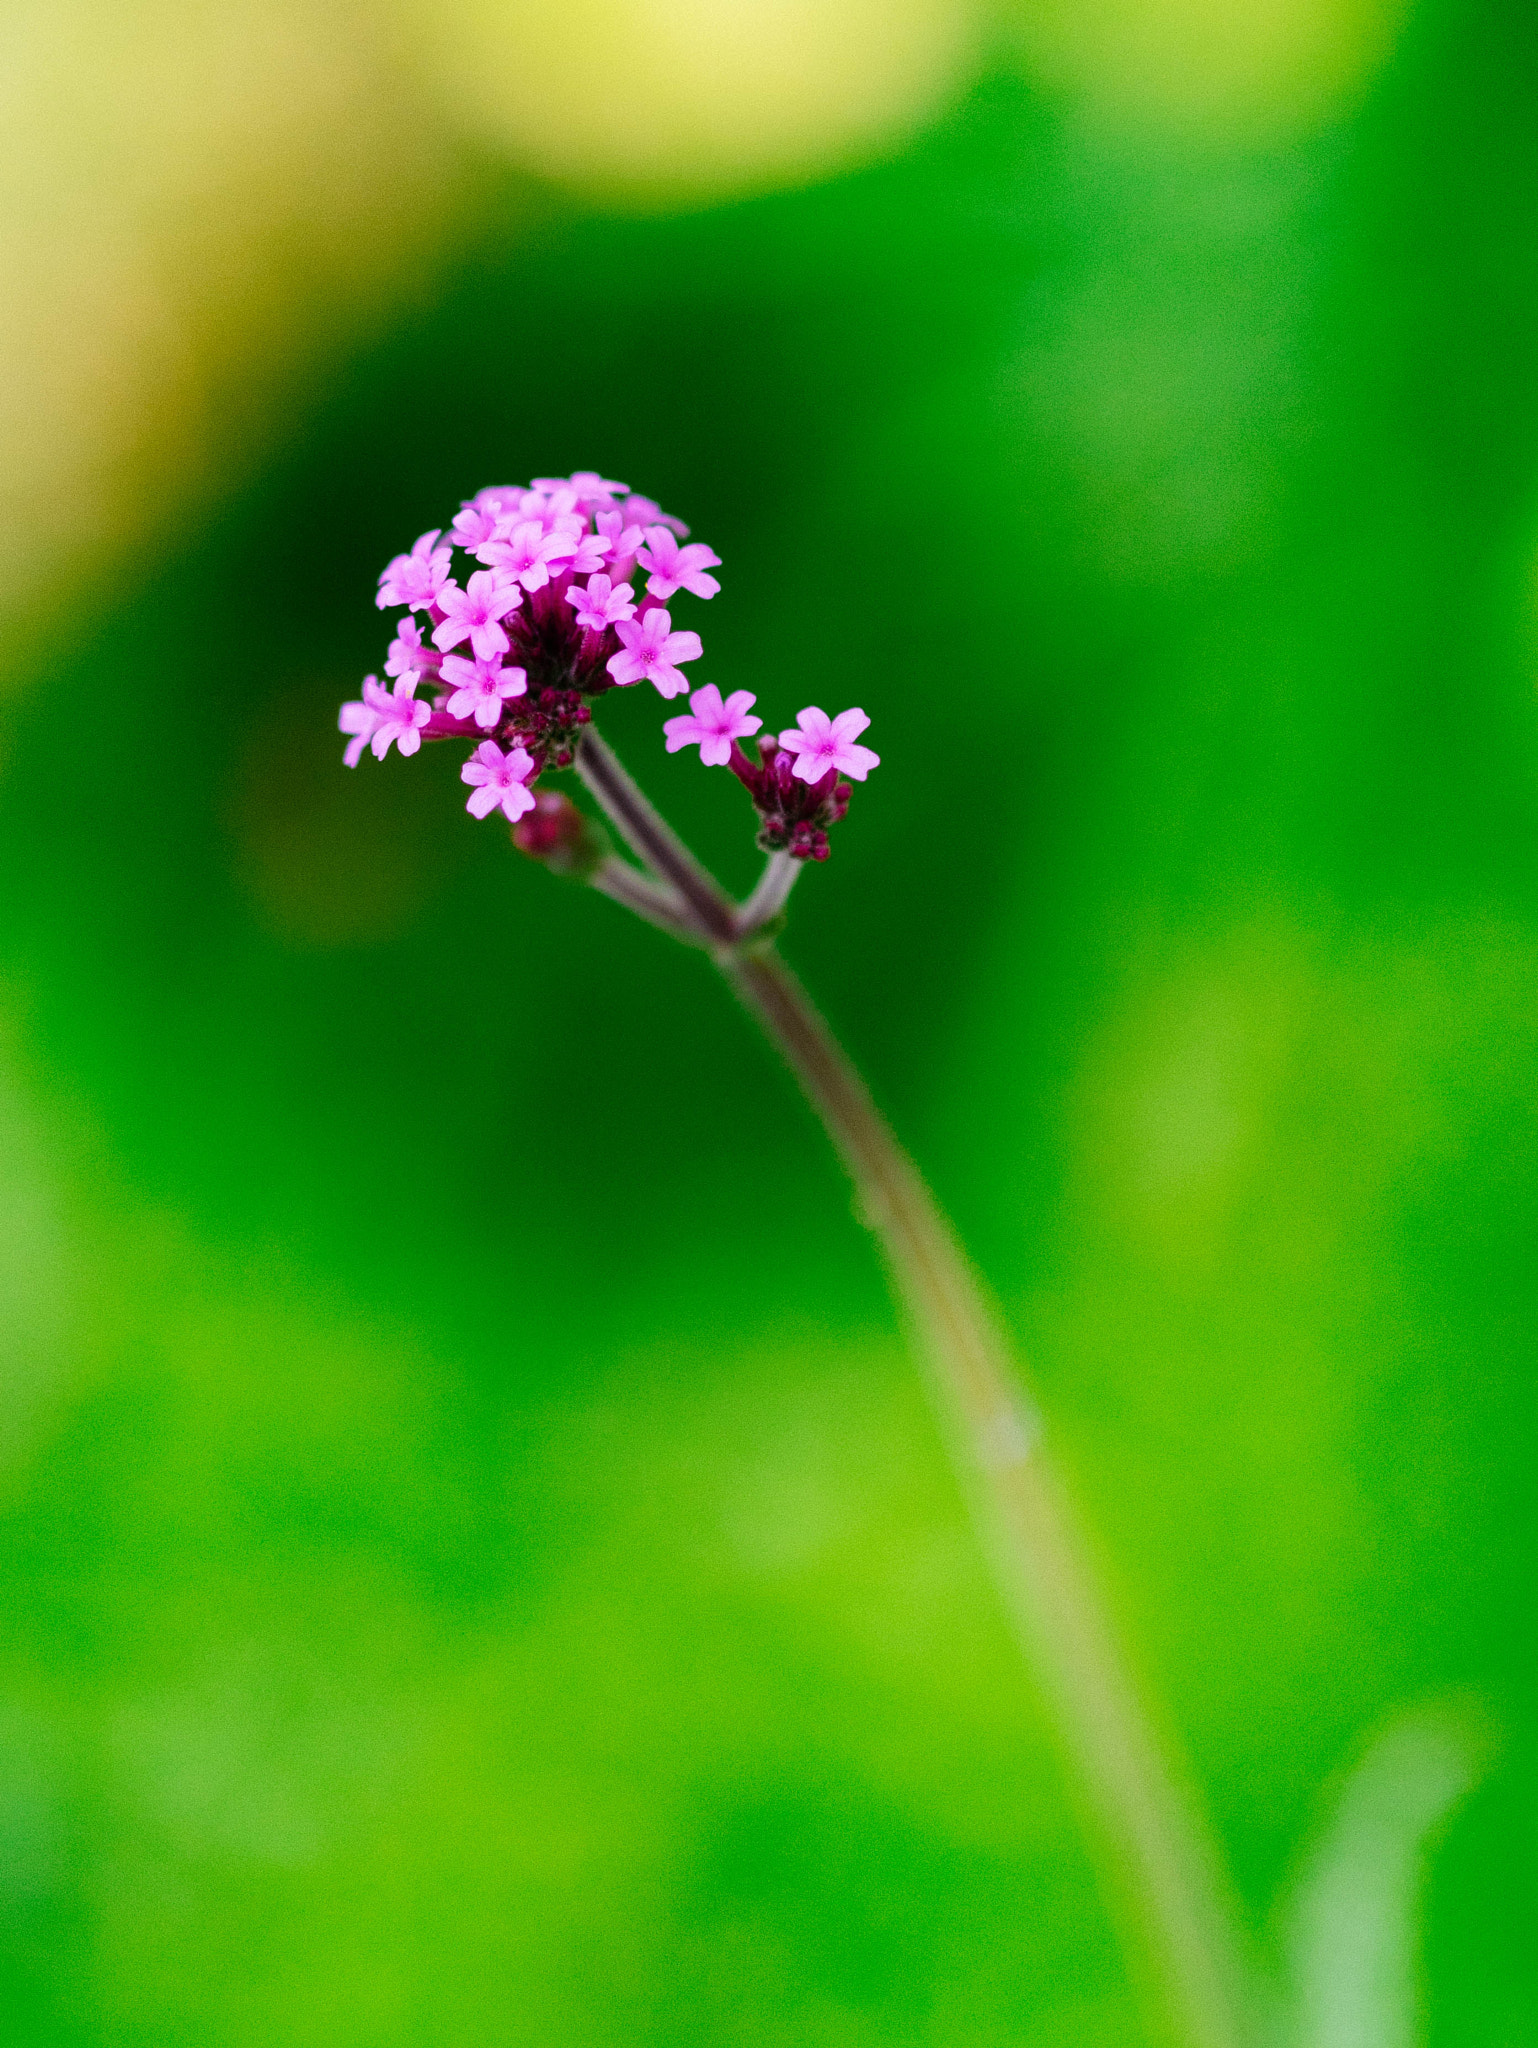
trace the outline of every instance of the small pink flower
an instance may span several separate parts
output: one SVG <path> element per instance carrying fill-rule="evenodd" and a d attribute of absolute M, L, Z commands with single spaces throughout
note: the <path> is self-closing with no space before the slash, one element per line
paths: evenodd
<path fill-rule="evenodd" d="M 550 581 L 550 564 L 570 557 L 576 550 L 576 536 L 564 530 L 547 532 L 538 517 L 519 521 L 477 550 L 477 557 L 532 594 Z"/>
<path fill-rule="evenodd" d="M 527 672 L 521 667 L 502 667 L 498 661 L 468 660 L 461 656 L 449 655 L 442 661 L 442 680 L 454 690 L 444 707 L 451 718 L 471 718 L 482 728 L 489 730 L 500 721 L 504 700 L 526 694 Z"/>
<path fill-rule="evenodd" d="M 487 511 L 498 517 L 518 512 L 526 493 L 523 486 L 485 486 L 471 499 L 464 502 L 461 509 Z"/>
<path fill-rule="evenodd" d="M 513 526 L 521 521 L 537 523 L 547 535 L 557 532 L 568 532 L 574 540 L 586 531 L 586 517 L 578 508 L 578 493 L 565 486 L 559 486 L 552 494 L 535 488 L 524 495 L 521 513 L 504 517 L 502 538 L 507 537 Z"/>
<path fill-rule="evenodd" d="M 627 520 L 643 526 L 659 523 L 667 527 L 681 540 L 686 540 L 690 530 L 684 522 L 663 512 L 656 502 L 638 494 L 633 494 L 625 499 L 621 508 Z"/>
<path fill-rule="evenodd" d="M 452 525 L 452 538 L 455 544 L 472 554 L 495 537 L 503 509 L 499 504 L 490 503 L 482 504 L 477 500 L 464 505 L 455 516 Z M 480 497 L 485 498 L 490 494 L 482 493 Z"/>
<path fill-rule="evenodd" d="M 737 690 L 724 703 L 716 685 L 706 685 L 690 697 L 691 714 L 672 718 L 663 725 L 669 754 L 696 743 L 700 746 L 702 762 L 707 765 L 726 765 L 730 759 L 733 740 L 756 733 L 763 723 L 760 717 L 745 715 L 756 700 L 752 693 Z"/>
<path fill-rule="evenodd" d="M 712 598 L 720 589 L 719 580 L 705 572 L 711 567 L 721 565 L 721 558 L 705 544 L 697 543 L 682 547 L 666 526 L 654 525 L 645 530 L 647 545 L 640 548 L 638 558 L 641 566 L 650 571 L 647 588 L 650 595 L 665 602 L 681 587 L 704 599 Z"/>
<path fill-rule="evenodd" d="M 390 645 L 385 665 L 386 674 L 396 678 L 413 673 L 423 675 L 437 670 L 439 658 L 434 649 L 423 644 L 420 627 L 414 619 L 408 616 L 399 623 L 396 637 Z"/>
<path fill-rule="evenodd" d="M 645 541 L 645 531 L 641 526 L 627 521 L 622 511 L 612 509 L 595 515 L 595 525 L 600 536 L 608 541 L 611 551 L 605 567 L 615 582 L 630 581 L 634 577 L 636 553 Z"/>
<path fill-rule="evenodd" d="M 353 732 L 359 740 L 366 740 L 376 758 L 383 760 L 392 742 L 401 756 L 415 755 L 421 744 L 421 730 L 431 718 L 431 705 L 415 700 L 416 677 L 401 678 L 392 693 L 387 693 L 372 675 L 363 682 L 363 702 L 343 706 L 339 721 L 341 730 Z M 373 714 L 372 728 L 365 727 L 367 714 Z"/>
<path fill-rule="evenodd" d="M 607 575 L 594 573 L 585 587 L 574 584 L 568 589 L 567 599 L 575 608 L 576 623 L 586 631 L 605 632 L 610 626 L 631 620 L 635 613 L 632 586 L 627 583 L 613 584 Z"/>
<path fill-rule="evenodd" d="M 577 472 L 564 479 L 536 478 L 533 485 L 536 490 L 551 493 L 568 490 L 574 493 L 579 502 L 584 502 L 589 506 L 607 506 L 617 494 L 628 492 L 628 485 L 604 478 L 593 472 Z"/>
<path fill-rule="evenodd" d="M 378 607 L 404 606 L 412 610 L 429 608 L 448 578 L 452 549 L 448 543 L 435 547 L 440 530 L 434 529 L 419 537 L 410 554 L 397 556 L 379 577 Z"/>
<path fill-rule="evenodd" d="M 798 726 L 779 734 L 780 747 L 797 756 L 791 773 L 808 783 L 815 783 L 832 770 L 862 782 L 881 758 L 868 748 L 854 743 L 871 722 L 860 708 L 847 709 L 832 719 L 818 707 L 807 707 L 798 714 Z"/>
<path fill-rule="evenodd" d="M 472 574 L 463 592 L 454 581 L 447 582 L 437 595 L 437 603 L 445 618 L 433 633 L 434 645 L 441 650 L 449 650 L 468 638 L 476 659 L 487 661 L 508 651 L 510 642 L 501 621 L 518 608 L 523 597 L 516 583 L 486 569 Z"/>
<path fill-rule="evenodd" d="M 493 740 L 480 744 L 461 770 L 461 780 L 473 789 L 465 808 L 475 818 L 484 818 L 499 807 L 511 824 L 536 807 L 536 799 L 526 782 L 535 771 L 536 763 L 524 747 L 516 746 L 504 753 Z"/>
<path fill-rule="evenodd" d="M 620 510 L 606 510 L 596 514 L 595 524 L 599 533 L 609 541 L 616 559 L 634 556 L 645 541 L 645 530 L 639 525 L 628 521 Z"/>
<path fill-rule="evenodd" d="M 698 635 L 691 631 L 671 631 L 670 614 L 663 608 L 654 608 L 637 621 L 617 623 L 616 629 L 624 650 L 610 659 L 606 668 L 618 684 L 627 685 L 650 679 L 665 699 L 683 693 L 689 685 L 675 664 L 699 658 L 703 649 Z"/>

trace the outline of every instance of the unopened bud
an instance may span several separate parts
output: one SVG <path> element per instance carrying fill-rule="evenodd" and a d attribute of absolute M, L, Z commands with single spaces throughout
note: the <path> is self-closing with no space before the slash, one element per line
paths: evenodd
<path fill-rule="evenodd" d="M 521 852 L 547 866 L 552 872 L 576 880 L 586 880 L 613 850 L 607 834 L 566 796 L 555 790 L 537 790 L 534 810 L 526 815 L 511 829 L 512 842 Z"/>

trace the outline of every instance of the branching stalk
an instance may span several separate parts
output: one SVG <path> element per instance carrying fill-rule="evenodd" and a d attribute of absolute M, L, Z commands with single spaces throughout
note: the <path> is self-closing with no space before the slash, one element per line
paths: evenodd
<path fill-rule="evenodd" d="M 1125 1879 L 1161 1968 L 1170 2015 L 1186 2048 L 1242 2048 L 1248 2031 L 1246 1974 L 1220 1864 L 1193 1801 L 1174 1776 L 1137 1701 L 1044 1450 L 1041 1417 L 1019 1388 L 1003 1334 L 956 1239 L 927 1188 L 802 987 L 771 945 L 716 956 L 723 972 L 786 1059 L 844 1160 L 867 1218 L 883 1243 L 895 1289 L 918 1331 L 939 1416 L 1014 1630 L 1043 1684 L 1109 1840 L 1125 1861 Z"/>
<path fill-rule="evenodd" d="M 736 936 L 736 907 L 646 798 L 605 741 L 590 725 L 583 732 L 575 755 L 578 774 L 628 845 L 662 882 L 670 884 L 689 909 L 699 930 L 716 944 L 731 944 Z"/>
<path fill-rule="evenodd" d="M 587 877 L 592 887 L 634 912 L 648 922 L 686 943 L 696 945 L 701 944 L 701 937 L 687 907 L 673 888 L 609 853 Z"/>

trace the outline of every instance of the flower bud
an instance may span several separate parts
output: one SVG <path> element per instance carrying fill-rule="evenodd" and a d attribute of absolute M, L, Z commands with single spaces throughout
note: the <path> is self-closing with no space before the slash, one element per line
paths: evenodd
<path fill-rule="evenodd" d="M 613 850 L 607 834 L 563 793 L 552 790 L 537 790 L 533 811 L 512 827 L 511 840 L 519 850 L 557 874 L 577 880 L 586 880 Z"/>

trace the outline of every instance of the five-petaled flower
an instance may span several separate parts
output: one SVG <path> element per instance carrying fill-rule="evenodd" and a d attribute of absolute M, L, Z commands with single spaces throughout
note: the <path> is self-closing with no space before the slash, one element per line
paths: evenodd
<path fill-rule="evenodd" d="M 624 649 L 609 660 L 606 667 L 617 683 L 628 686 L 649 679 L 666 699 L 683 693 L 688 686 L 676 663 L 700 658 L 703 649 L 698 635 L 691 631 L 672 631 L 669 611 L 657 607 L 644 614 L 639 621 L 618 623 L 616 630 Z"/>
<path fill-rule="evenodd" d="M 450 580 L 438 594 L 437 604 L 444 617 L 433 633 L 434 645 L 441 650 L 449 650 L 468 638 L 476 659 L 487 662 L 509 650 L 510 642 L 502 621 L 522 603 L 522 593 L 517 583 L 488 569 L 471 574 L 464 590 Z"/>
<path fill-rule="evenodd" d="M 621 510 L 611 509 L 597 513 L 595 520 L 596 531 L 610 543 L 612 564 L 634 559 L 645 540 L 645 531 L 641 526 L 627 520 L 626 516 Z"/>
<path fill-rule="evenodd" d="M 499 661 L 468 660 L 461 656 L 449 655 L 442 660 L 442 681 L 453 689 L 444 707 L 451 718 L 472 718 L 482 729 L 491 730 L 501 721 L 505 700 L 525 694 L 527 687 L 526 670 L 515 666 L 503 667 Z"/>
<path fill-rule="evenodd" d="M 728 765 L 734 740 L 758 732 L 763 719 L 746 715 L 756 700 L 752 692 L 736 691 L 723 702 L 717 685 L 705 685 L 690 697 L 690 713 L 667 720 L 664 725 L 667 751 L 671 753 L 698 743 L 704 765 Z"/>
<path fill-rule="evenodd" d="M 540 519 L 534 518 L 517 523 L 477 550 L 477 557 L 532 594 L 551 580 L 551 565 L 573 555 L 579 544 L 579 535 L 566 526 L 548 532 Z"/>
<path fill-rule="evenodd" d="M 703 542 L 681 546 L 667 526 L 653 525 L 646 529 L 646 544 L 638 550 L 638 561 L 648 572 L 648 595 L 665 602 L 682 588 L 703 599 L 712 598 L 720 589 L 719 580 L 705 572 L 712 567 L 721 565 L 721 558 Z"/>
<path fill-rule="evenodd" d="M 536 799 L 527 782 L 536 771 L 536 762 L 522 746 L 514 746 L 505 753 L 494 741 L 488 740 L 480 744 L 461 770 L 461 780 L 473 788 L 465 808 L 471 815 L 483 819 L 498 807 L 511 824 L 535 807 Z"/>
<path fill-rule="evenodd" d="M 807 783 L 815 783 L 832 770 L 862 782 L 881 757 L 868 748 L 854 743 L 871 721 L 858 707 L 847 710 L 830 719 L 818 706 L 804 708 L 798 715 L 798 726 L 781 732 L 778 743 L 786 751 L 797 756 L 791 772 Z"/>
<path fill-rule="evenodd" d="M 393 742 L 402 756 L 415 754 L 421 746 L 421 731 L 432 715 L 431 705 L 415 700 L 416 678 L 404 676 L 388 694 L 373 675 L 363 682 L 363 700 L 342 705 L 339 715 L 339 730 L 354 736 L 344 754 L 345 765 L 356 766 L 364 744 L 368 744 L 376 757 L 382 760 Z"/>
<path fill-rule="evenodd" d="M 419 537 L 410 553 L 396 556 L 380 576 L 376 604 L 381 609 L 398 605 L 413 609 L 428 609 L 436 600 L 450 573 L 451 544 L 436 545 L 441 529 L 433 529 Z"/>
<path fill-rule="evenodd" d="M 567 595 L 575 610 L 576 623 L 586 631 L 601 633 L 611 626 L 630 621 L 635 615 L 632 586 L 627 583 L 612 584 L 608 576 L 602 573 L 591 576 L 586 586 L 570 585 Z"/>
<path fill-rule="evenodd" d="M 496 537 L 499 521 L 504 514 L 495 502 L 480 502 L 498 494 L 483 493 L 462 506 L 452 522 L 451 537 L 455 544 L 473 553 Z"/>

